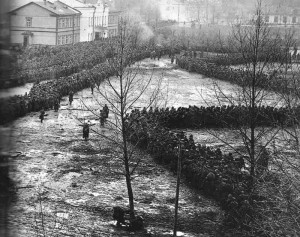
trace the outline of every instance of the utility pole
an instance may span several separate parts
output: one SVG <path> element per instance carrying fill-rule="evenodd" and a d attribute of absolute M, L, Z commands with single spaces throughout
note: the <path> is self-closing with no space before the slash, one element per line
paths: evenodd
<path fill-rule="evenodd" d="M 179 194 L 180 183 L 181 175 L 181 163 L 182 143 L 181 139 L 179 139 L 178 148 L 178 153 L 177 170 L 177 183 L 176 190 L 175 205 L 175 209 L 174 224 L 173 237 L 176 237 L 177 235 L 177 230 L 178 212 Z"/>

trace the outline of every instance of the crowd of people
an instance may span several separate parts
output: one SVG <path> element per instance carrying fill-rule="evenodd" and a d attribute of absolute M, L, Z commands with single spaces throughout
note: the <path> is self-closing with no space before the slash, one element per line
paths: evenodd
<path fill-rule="evenodd" d="M 203 75 L 221 80 L 226 81 L 233 84 L 236 84 L 246 89 L 252 82 L 251 78 L 253 74 L 251 69 L 245 71 L 243 68 L 237 68 L 229 67 L 225 58 L 223 61 L 222 57 L 216 59 L 210 58 L 202 58 L 194 57 L 189 54 L 184 54 L 177 58 L 177 62 L 178 66 L 190 72 L 196 72 Z M 289 88 L 286 86 L 281 74 L 280 75 L 280 70 L 274 70 L 271 72 L 266 72 L 258 70 L 256 74 L 257 80 L 256 78 L 255 86 L 269 91 L 288 92 Z"/>
<path fill-rule="evenodd" d="M 99 87 L 102 81 L 106 78 L 112 76 L 116 73 L 114 66 L 112 66 L 108 60 L 104 62 L 96 65 L 92 68 L 88 70 L 82 70 L 79 72 L 63 77 L 45 82 L 39 82 L 34 84 L 29 93 L 22 96 L 15 96 L 7 98 L 0 98 L 0 111 L 1 113 L 0 124 L 4 124 L 24 115 L 29 112 L 51 109 L 58 106 L 63 96 L 69 96 L 70 92 L 75 93 L 83 89 L 91 86 L 91 83 Z M 151 49 L 146 46 L 141 46 L 141 48 L 137 48 L 127 64 L 129 64 L 150 56 Z"/>
<path fill-rule="evenodd" d="M 188 136 L 182 132 L 176 133 L 170 129 L 197 128 L 212 128 L 244 126 L 249 124 L 249 108 L 245 106 L 216 106 L 206 107 L 188 106 L 190 107 L 152 109 L 134 110 L 126 118 L 126 127 L 130 130 L 128 139 L 149 152 L 157 161 L 168 165 L 175 173 L 179 154 L 182 160 L 182 172 L 193 187 L 199 189 L 218 200 L 229 214 L 234 214 L 238 221 L 244 220 L 246 216 L 251 216 L 253 198 L 247 191 L 250 176 L 247 172 L 244 157 L 234 157 L 231 153 L 227 154 L 222 153 L 220 149 L 215 149 L 196 143 L 192 135 Z M 86 53 L 90 52 L 91 55 L 83 54 L 90 59 L 84 60 L 80 57 L 76 62 L 76 53 L 82 55 L 81 51 L 84 44 L 78 46 L 78 51 L 74 52 L 75 56 L 68 61 L 63 61 L 67 58 L 61 58 L 63 72 L 58 79 L 45 82 L 39 82 L 34 85 L 29 93 L 22 96 L 16 96 L 5 99 L 0 99 L 0 123 L 3 124 L 32 111 L 40 111 L 40 119 L 42 123 L 48 109 L 58 110 L 60 102 L 63 96 L 68 96 L 70 105 L 72 105 L 74 93 L 86 88 L 91 88 L 92 94 L 96 83 L 98 87 L 105 78 L 112 76 L 116 73 L 108 60 L 104 60 L 108 55 L 100 54 L 94 57 L 95 52 L 91 53 L 97 41 L 87 48 Z M 180 67 L 212 77 L 222 78 L 232 82 L 241 75 L 239 71 L 206 63 L 195 57 L 183 56 L 176 60 Z M 255 118 L 258 126 L 288 125 L 292 122 L 289 108 L 278 108 L 267 106 L 255 107 Z M 135 52 L 134 57 L 127 63 L 129 64 L 150 56 L 154 58 L 166 52 L 157 53 L 151 49 L 141 47 Z M 100 125 L 104 126 L 105 121 L 108 117 L 109 111 L 105 105 L 101 112 Z M 94 125 L 89 123 L 83 123 L 83 138 L 87 140 L 89 136 L 89 127 Z M 40 54 L 28 54 L 33 63 Z M 60 55 L 59 49 L 56 49 L 47 56 Z M 293 114 L 300 115 L 300 106 L 293 109 Z M 58 66 L 50 62 L 45 67 L 49 68 Z M 262 161 L 263 168 L 267 169 L 268 163 Z M 37 63 L 36 70 L 42 65 Z M 47 49 L 42 53 L 47 55 Z"/>
<path fill-rule="evenodd" d="M 300 106 L 292 109 L 285 107 L 280 107 L 280 108 L 269 106 L 264 106 L 256 107 L 253 112 L 249 107 L 244 106 L 222 105 L 224 106 L 196 107 L 198 106 L 180 107 L 175 109 L 174 107 L 160 108 L 153 109 L 152 107 L 147 111 L 142 112 L 158 121 L 166 127 L 171 129 L 178 128 L 190 129 L 207 128 L 238 128 L 244 126 L 249 126 L 251 117 L 250 114 L 253 114 L 252 118 L 256 125 L 257 126 L 268 126 L 266 127 L 282 125 L 287 126 L 294 125 L 295 117 L 300 118 Z"/>
<path fill-rule="evenodd" d="M 47 46 L 31 46 L 25 49 L 23 53 L 18 55 L 18 58 L 12 68 L 12 71 L 10 76 L 10 80 L 17 81 L 19 85 L 27 82 L 31 82 L 47 80 L 55 78 L 64 77 L 77 73 L 83 70 L 87 70 L 92 68 L 96 65 L 104 62 L 112 56 L 112 47 L 113 41 L 95 41 L 91 42 L 81 42 L 74 45 L 64 45 L 55 47 Z"/>
<path fill-rule="evenodd" d="M 246 160 L 241 156 L 235 156 L 231 153 L 227 154 L 222 153 L 220 149 L 213 149 L 207 146 L 195 143 L 194 139 L 192 135 L 188 135 L 182 132 L 175 132 L 159 122 L 151 111 L 145 109 L 141 111 L 137 109 L 127 116 L 126 125 L 129 130 L 129 140 L 135 144 L 138 144 L 140 148 L 144 149 L 149 153 L 160 163 L 167 164 L 171 171 L 176 173 L 179 151 L 182 162 L 182 173 L 190 184 L 194 187 L 200 190 L 219 201 L 224 209 L 227 210 L 228 218 L 233 221 L 232 217 L 237 218 L 237 221 L 244 221 L 250 216 L 252 210 L 250 205 L 256 197 L 252 197 L 248 190 L 250 179 L 250 175 L 246 168 Z"/>

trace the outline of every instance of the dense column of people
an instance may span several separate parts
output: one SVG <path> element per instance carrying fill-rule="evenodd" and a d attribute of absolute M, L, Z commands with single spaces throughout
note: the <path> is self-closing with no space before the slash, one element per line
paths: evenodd
<path fill-rule="evenodd" d="M 229 106 L 219 107 L 203 107 L 199 108 L 190 106 L 189 108 L 153 109 L 133 110 L 126 118 L 126 125 L 130 132 L 128 139 L 134 144 L 138 144 L 140 148 L 144 149 L 154 157 L 158 162 L 169 166 L 172 171 L 176 173 L 179 151 L 179 142 L 181 145 L 182 151 L 181 155 L 183 172 L 188 182 L 194 187 L 213 197 L 221 203 L 222 207 L 226 210 L 228 221 L 233 222 L 237 221 L 241 223 L 247 222 L 252 214 L 255 200 L 262 197 L 250 194 L 248 189 L 251 178 L 247 166 L 248 157 L 222 153 L 220 149 L 213 149 L 207 146 L 196 143 L 192 135 L 187 135 L 182 132 L 173 132 L 177 129 L 187 129 L 203 127 L 219 127 L 218 122 L 221 117 L 227 120 L 224 124 L 231 123 L 234 127 L 238 115 L 243 114 L 247 112 L 247 108 L 242 106 L 233 107 Z M 269 120 L 283 121 L 288 111 L 286 108 L 261 107 L 257 108 L 258 114 L 269 114 L 269 119 L 264 116 L 260 117 L 262 126 L 272 126 L 273 124 Z M 257 174 L 262 174 L 268 167 L 268 152 L 265 148 L 262 156 L 256 170 Z M 300 114 L 300 106 L 297 109 L 298 117 Z"/>
<path fill-rule="evenodd" d="M 250 78 L 252 74 L 245 72 L 243 68 L 233 68 L 228 66 L 236 63 L 229 61 L 230 63 L 227 62 L 226 59 L 222 59 L 222 57 L 216 59 L 212 58 L 202 58 L 192 57 L 184 54 L 177 58 L 177 62 L 178 66 L 190 72 L 196 72 L 203 75 L 225 81 L 242 86 L 243 88 L 249 86 L 251 82 Z M 282 80 L 281 75 L 274 70 L 272 73 L 267 73 L 261 72 L 257 73 L 257 77 L 260 79 L 256 81 L 256 86 L 264 89 L 269 90 L 281 92 L 287 92 L 288 88 L 283 84 L 285 80 Z M 242 64 L 243 60 L 239 63 Z"/>
<path fill-rule="evenodd" d="M 61 100 L 63 96 L 68 96 L 71 91 L 75 93 L 85 88 L 90 87 L 91 83 L 95 83 L 98 86 L 106 78 L 114 75 L 115 71 L 108 61 L 99 64 L 88 70 L 83 70 L 68 76 L 58 78 L 58 79 L 45 82 L 35 83 L 29 93 L 22 96 L 15 96 L 8 98 L 4 98 L 0 99 L 0 114 L 1 112 L 0 124 L 4 124 L 24 115 L 29 112 L 36 111 L 43 109 L 47 110 L 56 107 Z M 146 46 L 141 46 L 132 56 L 130 63 L 135 62 L 150 56 L 151 49 Z"/>
<path fill-rule="evenodd" d="M 251 108 L 244 106 L 229 106 L 223 105 L 225 106 L 196 107 L 198 106 L 180 107 L 175 109 L 174 107 L 168 108 L 151 108 L 146 112 L 147 116 L 158 121 L 166 127 L 170 129 L 178 128 L 183 129 L 213 128 L 238 128 L 242 126 L 246 126 L 250 124 L 250 113 L 254 112 L 249 110 Z M 295 115 L 298 119 L 300 116 L 300 106 L 291 109 L 286 107 L 280 107 L 280 108 L 268 106 L 261 106 L 255 108 L 253 117 L 257 126 L 268 126 L 266 127 L 282 125 L 287 126 L 294 124 L 295 120 Z"/>
<path fill-rule="evenodd" d="M 159 123 L 156 116 L 153 116 L 154 111 L 146 111 L 145 109 L 141 111 L 135 109 L 132 113 L 127 115 L 126 122 L 126 127 L 130 130 L 128 139 L 135 144 L 138 144 L 140 148 L 144 149 L 154 157 L 158 162 L 169 166 L 170 170 L 176 173 L 179 151 L 179 142 L 181 145 L 182 173 L 190 184 L 194 187 L 202 191 L 206 194 L 214 198 L 220 202 L 224 209 L 228 210 L 228 215 L 239 215 L 239 222 L 245 217 L 245 211 L 247 208 L 247 215 L 251 215 L 251 208 L 244 205 L 255 199 L 249 195 L 241 195 L 247 192 L 248 183 L 250 179 L 249 173 L 244 170 L 245 166 L 245 161 L 243 157 L 234 157 L 232 153 L 227 154 L 223 154 L 220 149 L 213 149 L 207 146 L 195 143 L 194 139 L 192 135 L 188 136 L 182 132 L 176 133 Z M 229 207 L 233 202 L 230 197 L 236 200 L 236 206 L 233 210 Z"/>
<path fill-rule="evenodd" d="M 96 65 L 105 62 L 107 58 L 111 58 L 113 55 L 112 49 L 113 51 L 114 39 L 107 41 L 79 42 L 74 45 L 65 45 L 53 47 L 47 46 L 31 46 L 25 49 L 23 53 L 18 55 L 12 68 L 9 81 L 14 85 L 20 85 L 29 82 L 33 82 L 47 80 L 55 78 L 64 77 L 77 73 L 83 70 L 87 70 L 92 68 Z"/>

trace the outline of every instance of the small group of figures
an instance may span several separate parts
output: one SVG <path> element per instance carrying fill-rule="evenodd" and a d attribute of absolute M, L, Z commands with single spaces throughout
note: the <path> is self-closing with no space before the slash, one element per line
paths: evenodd
<path fill-rule="evenodd" d="M 160 59 L 162 56 L 162 55 L 161 51 L 152 51 L 150 54 L 150 59 L 154 59 L 155 61 L 156 57 L 159 61 Z"/>
<path fill-rule="evenodd" d="M 106 103 L 102 110 L 100 110 L 100 126 L 104 126 L 104 124 L 107 120 L 109 112 L 108 105 L 107 107 Z M 89 133 L 90 127 L 95 125 L 96 124 L 91 124 L 90 121 L 88 121 L 78 126 L 82 126 L 83 128 L 83 139 L 84 137 L 85 141 L 87 141 L 89 137 Z"/>
<path fill-rule="evenodd" d="M 123 225 L 132 231 L 144 229 L 144 221 L 143 217 L 139 216 L 136 216 L 132 219 L 130 216 L 130 210 L 123 209 L 122 207 L 116 206 L 114 207 L 113 208 L 113 219 L 117 221 L 117 227 L 122 227 L 122 225 Z"/>
<path fill-rule="evenodd" d="M 42 110 L 40 112 L 39 118 L 41 122 L 42 124 L 43 122 L 43 121 L 48 114 L 47 115 L 44 108 L 42 108 Z M 54 102 L 54 111 L 57 112 L 58 112 L 59 106 L 60 108 L 60 103 L 58 99 Z"/>

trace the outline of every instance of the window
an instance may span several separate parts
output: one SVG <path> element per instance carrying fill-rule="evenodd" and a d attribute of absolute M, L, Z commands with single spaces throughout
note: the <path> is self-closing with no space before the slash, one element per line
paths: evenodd
<path fill-rule="evenodd" d="M 297 19 L 294 15 L 292 18 L 292 23 L 296 23 L 297 21 Z"/>
<path fill-rule="evenodd" d="M 66 26 L 69 27 L 70 27 L 69 24 L 69 18 L 66 18 Z"/>
<path fill-rule="evenodd" d="M 274 19 L 274 23 L 278 23 L 278 16 L 275 16 Z"/>
<path fill-rule="evenodd" d="M 287 24 L 285 23 L 287 23 L 287 17 L 285 15 L 283 18 L 283 23 Z"/>
<path fill-rule="evenodd" d="M 26 17 L 26 27 L 32 27 L 32 17 Z"/>
<path fill-rule="evenodd" d="M 62 21 L 61 26 L 62 24 L 62 28 L 65 28 L 65 18 L 62 18 L 61 21 Z"/>
<path fill-rule="evenodd" d="M 265 22 L 267 22 L 268 24 L 269 20 L 269 16 L 265 16 Z"/>
<path fill-rule="evenodd" d="M 62 44 L 61 40 L 61 36 L 58 36 L 58 45 L 61 45 Z"/>

